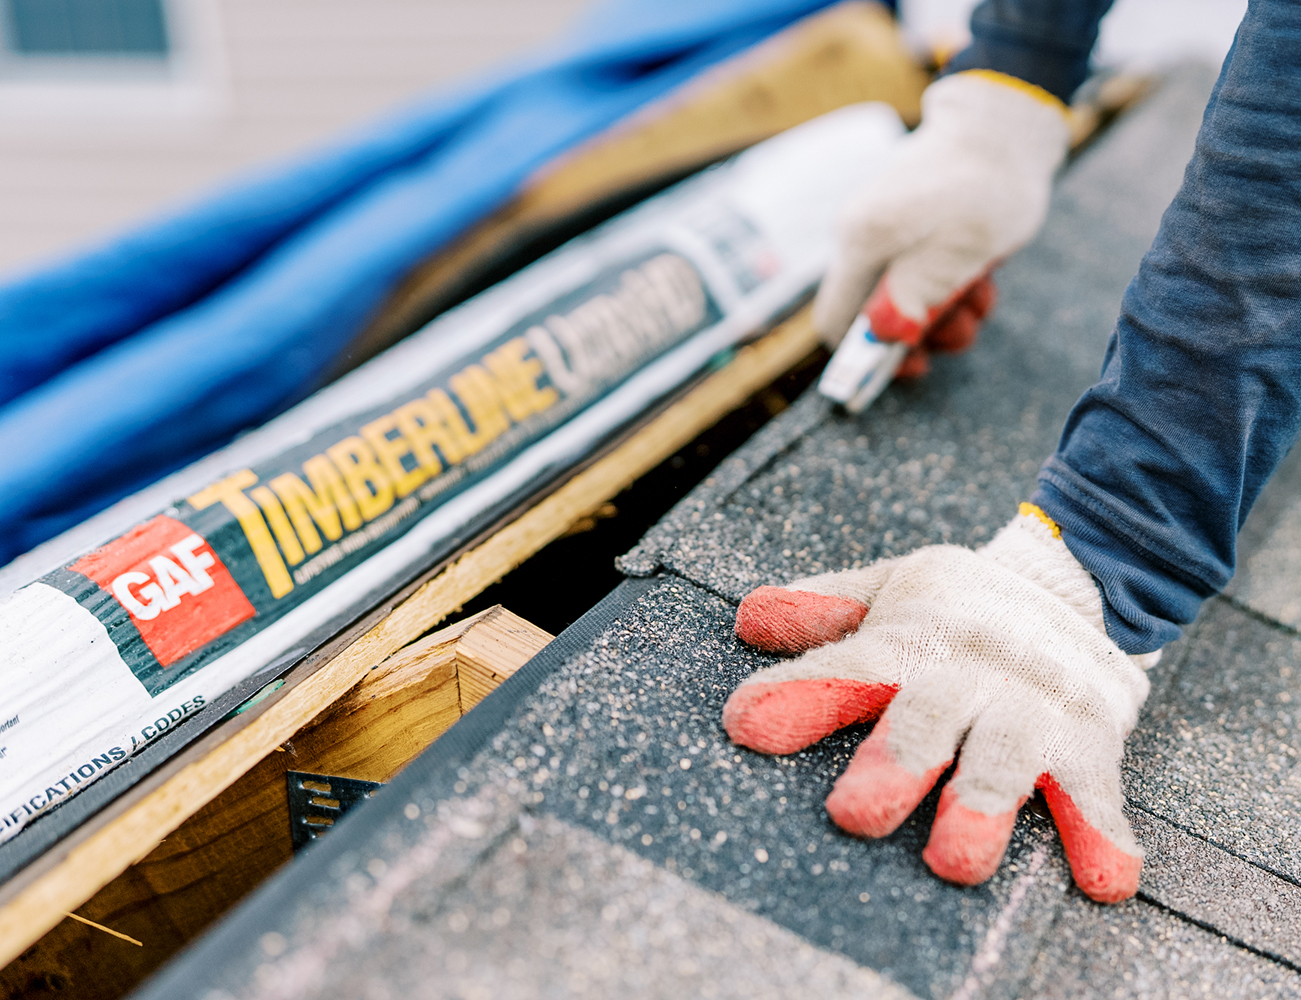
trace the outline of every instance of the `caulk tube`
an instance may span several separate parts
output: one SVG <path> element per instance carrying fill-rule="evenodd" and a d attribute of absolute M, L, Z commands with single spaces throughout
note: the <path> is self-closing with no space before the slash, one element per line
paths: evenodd
<path fill-rule="evenodd" d="M 873 334 L 866 314 L 860 314 L 851 326 L 820 377 L 818 389 L 821 394 L 841 404 L 850 413 L 862 412 L 887 387 L 907 354 L 907 346 L 901 343 L 885 343 L 877 340 Z"/>
<path fill-rule="evenodd" d="M 252 676 L 279 674 L 375 602 L 450 553 L 480 518 L 528 494 L 703 367 L 718 352 L 761 331 L 810 292 L 831 257 L 835 211 L 873 168 L 884 164 L 903 130 L 894 112 L 881 104 L 842 109 L 783 134 L 628 211 L 481 294 L 265 426 L 118 504 L 0 570 L 0 729 L 0 840 L 85 787 L 132 754 L 204 712 L 215 699 Z"/>

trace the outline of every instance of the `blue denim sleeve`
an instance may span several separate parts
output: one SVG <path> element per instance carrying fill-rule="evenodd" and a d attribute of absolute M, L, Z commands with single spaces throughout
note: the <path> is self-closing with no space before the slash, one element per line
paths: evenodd
<path fill-rule="evenodd" d="M 1128 653 L 1151 651 L 1175 638 L 1206 598 L 1223 588 L 1234 572 L 1236 536 L 1260 490 L 1301 431 L 1301 5 L 1287 0 L 1252 0 L 1213 92 L 1184 181 L 1126 294 L 1106 354 L 1101 379 L 1081 397 L 1068 418 L 1057 452 L 1043 467 L 1034 501 L 1060 524 L 1067 546 L 1099 582 L 1109 634 Z"/>
<path fill-rule="evenodd" d="M 976 69 L 990 69 L 1009 74 L 1039 86 L 1067 102 L 1088 74 L 1089 57 L 1097 38 L 1099 22 L 1114 0 L 985 0 L 974 9 L 971 19 L 972 44 L 949 62 L 944 73 Z"/>

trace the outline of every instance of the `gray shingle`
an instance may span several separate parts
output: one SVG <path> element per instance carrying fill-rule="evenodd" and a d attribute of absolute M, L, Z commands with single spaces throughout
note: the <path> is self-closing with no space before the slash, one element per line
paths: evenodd
<path fill-rule="evenodd" d="M 546 816 L 534 817 L 500 784 L 490 784 L 441 810 L 438 819 L 412 838 L 407 849 L 371 861 L 347 878 L 347 907 L 307 915 L 307 934 L 289 940 L 274 930 L 260 939 L 261 961 L 247 995 L 257 997 L 401 997 L 512 998 L 636 996 L 672 1000 L 682 997 L 782 998 L 808 991 L 831 1000 L 910 1000 L 909 992 L 841 956 L 816 948 L 790 932 L 587 832 Z"/>
<path fill-rule="evenodd" d="M 864 730 L 858 726 L 786 759 L 761 756 L 730 745 L 718 720 L 722 702 L 741 677 L 769 661 L 740 645 L 731 633 L 733 605 L 671 576 L 656 583 L 587 649 L 545 677 L 460 775 L 453 796 L 403 787 L 412 811 L 397 798 L 371 820 L 362 846 L 331 854 L 329 838 L 302 859 L 318 877 L 280 905 L 264 905 L 231 930 L 245 945 L 199 965 L 218 996 L 284 1000 L 331 995 L 406 996 L 530 995 L 535 985 L 557 995 L 585 995 L 588 988 L 650 996 L 699 992 L 705 967 L 719 972 L 717 983 L 750 984 L 734 963 L 763 968 L 747 951 L 757 934 L 765 953 L 837 990 L 880 985 L 868 968 L 924 997 L 1082 996 L 1097 981 L 1128 996 L 1158 995 L 1149 986 L 1216 984 L 1223 997 L 1267 997 L 1257 979 L 1280 991 L 1301 989 L 1295 973 L 1141 900 L 1108 914 L 1075 891 L 1050 822 L 1026 809 L 1002 870 L 985 886 L 963 889 L 934 880 L 919 858 L 934 811 L 934 795 L 897 834 L 877 842 L 842 835 L 827 820 L 820 804 Z M 1285 909 L 1294 887 L 1152 817 L 1139 814 L 1138 828 L 1152 854 L 1151 899 L 1259 949 L 1293 954 L 1295 918 Z"/>
<path fill-rule="evenodd" d="M 1209 603 L 1190 634 L 1153 674 L 1154 689 L 1137 730 L 1129 742 L 1125 768 L 1130 798 L 1144 809 L 1281 876 L 1301 883 L 1301 773 L 1296 762 L 1301 739 L 1296 713 L 1301 704 L 1301 637 L 1254 617 L 1220 598 Z"/>
<path fill-rule="evenodd" d="M 621 562 L 626 572 L 657 577 L 606 631 L 589 636 L 533 690 L 509 683 L 521 701 L 455 783 L 413 764 L 411 775 L 344 824 L 150 994 L 204 982 L 236 997 L 310 996 L 342 988 L 358 995 L 582 995 L 589 989 L 649 996 L 768 981 L 774 995 L 808 995 L 810 983 L 759 976 L 771 956 L 822 980 L 815 993 L 878 986 L 869 968 L 925 998 L 1301 996 L 1297 885 L 1301 876 L 1293 711 L 1301 642 L 1291 631 L 1220 598 L 1154 672 L 1154 691 L 1126 759 L 1126 782 L 1149 861 L 1140 899 L 1112 909 L 1091 904 L 1073 887 L 1051 822 L 1028 808 L 1019 819 L 1005 865 L 987 885 L 962 889 L 934 879 L 919 857 L 934 813 L 934 794 L 895 835 L 872 843 L 844 836 L 826 818 L 822 801 L 866 729 L 856 726 L 788 758 L 764 757 L 731 745 L 721 727 L 721 705 L 743 676 L 769 662 L 732 636 L 733 605 L 750 587 L 946 540 L 968 544 L 988 537 L 1026 495 L 1074 397 L 1095 376 L 1121 293 L 1178 181 L 1210 84 L 1209 72 L 1183 71 L 1084 156 L 1061 184 L 1045 234 L 1000 273 L 1005 298 L 980 350 L 942 363 L 923 385 L 895 387 L 858 420 L 837 416 L 813 395 L 799 402 L 725 463 Z M 1258 552 L 1286 507 L 1275 484 L 1243 549 Z"/>
<path fill-rule="evenodd" d="M 863 734 L 863 727 L 846 730 L 791 758 L 766 757 L 732 746 L 721 726 L 721 704 L 743 676 L 770 661 L 745 648 L 732 636 L 733 606 L 685 582 L 668 579 L 645 595 L 586 655 L 551 676 L 480 761 L 485 781 L 519 782 L 550 813 L 648 857 L 657 864 L 828 949 L 882 972 L 922 996 L 944 996 L 963 981 L 1035 847 L 1045 838 L 1042 822 L 1028 815 L 1009 854 L 1014 865 L 986 886 L 966 890 L 934 880 L 919 858 L 934 811 L 934 796 L 896 835 L 872 843 L 844 836 L 828 821 L 821 803 Z M 1065 882 L 1064 869 L 1035 881 L 1036 892 L 1019 907 L 1022 912 L 1053 911 Z M 1033 949 L 1033 937 L 1005 950 L 1004 962 Z"/>
<path fill-rule="evenodd" d="M 1239 538 L 1238 551 L 1238 571 L 1225 592 L 1236 601 L 1256 612 L 1295 629 L 1301 628 L 1301 451 L 1294 451 L 1281 466 L 1253 510 Z"/>
<path fill-rule="evenodd" d="M 1142 884 L 1143 897 L 1233 938 L 1251 948 L 1301 968 L 1301 888 L 1141 810 L 1131 812 L 1135 832 L 1146 852 Z"/>
<path fill-rule="evenodd" d="M 388 919 L 397 926 L 409 921 L 439 933 L 385 934 L 374 947 L 353 951 L 321 996 L 364 995 L 379 980 L 393 997 L 429 995 L 429 981 L 438 980 L 437 993 L 466 999 L 634 996 L 675 1000 L 684 997 L 780 998 L 800 994 L 839 1000 L 909 1000 L 913 994 L 840 956 L 814 947 L 794 934 L 597 837 L 547 816 L 536 821 L 525 815 L 465 881 L 442 893 L 432 893 L 415 883 L 395 900 Z"/>
<path fill-rule="evenodd" d="M 1301 976 L 1264 958 L 1227 944 L 1222 938 L 1137 900 L 1114 907 L 1091 906 L 1083 902 L 1065 908 L 1045 937 L 1043 948 L 1029 976 L 1013 995 L 1040 1000 L 1092 1000 L 1115 997 L 1130 1000 L 1189 1000 L 1204 997 L 1268 1000 L 1301 996 Z"/>

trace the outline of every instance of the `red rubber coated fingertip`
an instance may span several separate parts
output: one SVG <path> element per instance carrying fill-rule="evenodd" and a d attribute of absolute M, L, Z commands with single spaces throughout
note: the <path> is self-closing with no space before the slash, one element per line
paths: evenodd
<path fill-rule="evenodd" d="M 764 753 L 785 754 L 803 749 L 842 727 L 877 717 L 889 703 L 898 689 L 893 685 L 873 684 L 837 678 L 826 678 L 783 682 L 745 684 L 732 693 L 723 710 L 723 724 L 731 739 L 738 744 Z"/>
<path fill-rule="evenodd" d="M 903 314 L 898 308 L 890 294 L 886 279 L 883 278 L 869 298 L 864 308 L 874 336 L 879 340 L 885 342 L 901 342 L 913 347 L 920 344 L 925 328 L 924 324 Z"/>
<path fill-rule="evenodd" d="M 895 374 L 895 378 L 907 380 L 920 378 L 928 374 L 930 367 L 929 357 L 925 348 L 910 348 Z"/>
<path fill-rule="evenodd" d="M 969 349 L 976 340 L 979 324 L 978 316 L 967 306 L 961 305 L 940 322 L 926 335 L 925 342 L 927 349 L 947 353 L 958 353 Z"/>
<path fill-rule="evenodd" d="M 866 605 L 850 599 L 764 585 L 746 596 L 738 609 L 734 632 L 743 642 L 768 652 L 795 654 L 838 640 L 857 629 L 869 610 Z"/>
<path fill-rule="evenodd" d="M 879 838 L 894 832 L 927 794 L 950 763 L 946 762 L 918 776 L 898 764 L 886 743 L 886 724 L 884 720 L 860 747 L 849 767 L 837 781 L 825 804 L 828 814 L 840 828 L 855 836 Z"/>
<path fill-rule="evenodd" d="M 1136 894 L 1143 862 L 1141 857 L 1136 857 L 1122 850 L 1086 820 L 1073 800 L 1050 774 L 1040 776 L 1038 787 L 1042 790 L 1057 827 L 1077 885 L 1090 898 L 1103 903 L 1117 903 Z"/>
<path fill-rule="evenodd" d="M 948 784 L 941 794 L 927 847 L 923 852 L 923 859 L 935 875 L 947 881 L 963 885 L 976 885 L 989 879 L 997 870 L 1006 851 L 1017 815 L 1016 809 L 1000 815 L 992 816 L 964 807 Z"/>
<path fill-rule="evenodd" d="M 992 278 L 985 276 L 972 283 L 964 295 L 964 302 L 971 310 L 977 319 L 983 319 L 997 304 L 998 294 L 997 287 Z"/>

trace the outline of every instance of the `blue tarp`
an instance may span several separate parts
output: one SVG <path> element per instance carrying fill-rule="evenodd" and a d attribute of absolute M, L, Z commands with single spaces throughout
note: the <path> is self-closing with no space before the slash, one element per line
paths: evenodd
<path fill-rule="evenodd" d="M 514 66 L 432 96 L 325 149 L 259 173 L 60 265 L 23 277 L 0 291 L 0 564 L 280 412 L 312 391 L 408 270 L 508 199 L 535 170 L 563 151 L 700 72 L 824 6 L 831 0 L 604 0 L 565 39 Z"/>

